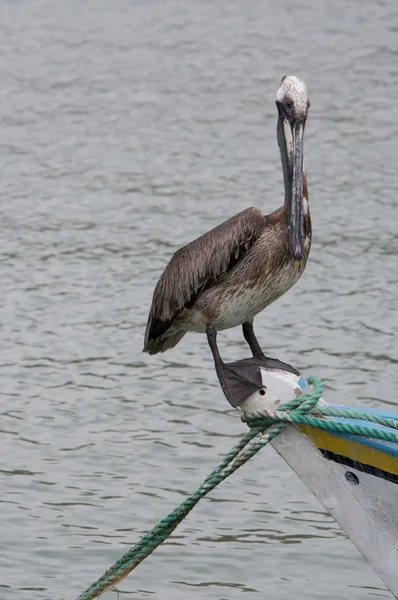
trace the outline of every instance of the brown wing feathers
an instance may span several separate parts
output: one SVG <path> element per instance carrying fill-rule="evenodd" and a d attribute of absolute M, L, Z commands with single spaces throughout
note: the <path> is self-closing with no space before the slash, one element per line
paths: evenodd
<path fill-rule="evenodd" d="M 177 251 L 173 256 L 156 285 L 154 293 L 145 336 L 145 345 L 152 339 L 156 339 L 167 331 L 172 322 L 184 307 L 191 307 L 200 293 L 218 277 L 232 268 L 259 237 L 265 226 L 265 218 L 257 208 L 249 208 L 216 227 Z"/>

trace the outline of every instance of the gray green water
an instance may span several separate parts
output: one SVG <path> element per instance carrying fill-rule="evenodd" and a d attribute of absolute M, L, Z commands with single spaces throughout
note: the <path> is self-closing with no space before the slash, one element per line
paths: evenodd
<path fill-rule="evenodd" d="M 305 275 L 295 288 L 256 320 L 257 331 L 265 351 L 324 379 L 328 401 L 396 408 L 398 383 L 397 310 L 398 190 L 398 3 L 392 1 L 249 1 L 105 0 L 70 1 L 22 0 L 0 5 L 0 279 L 1 283 L 0 600 L 72 600 L 201 481 L 244 430 L 237 413 L 229 408 L 219 389 L 204 336 L 188 335 L 174 351 L 153 358 L 141 353 L 145 324 L 154 285 L 173 250 L 250 204 L 269 212 L 281 205 L 283 193 L 275 131 L 275 96 L 281 76 L 292 72 L 306 81 L 312 98 L 305 145 L 314 231 L 313 249 Z M 392 597 L 345 535 L 272 449 L 267 449 L 199 505 L 170 540 L 121 585 L 121 597 L 208 600 L 324 598 L 361 600 Z M 239 330 L 220 334 L 221 353 L 230 359 L 248 355 Z"/>

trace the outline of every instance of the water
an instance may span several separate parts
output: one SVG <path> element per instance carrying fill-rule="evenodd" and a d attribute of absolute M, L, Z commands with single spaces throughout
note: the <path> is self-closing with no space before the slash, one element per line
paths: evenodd
<path fill-rule="evenodd" d="M 24 0 L 2 4 L 0 11 L 1 100 L 0 104 L 1 240 L 1 424 L 0 599 L 72 600 L 200 482 L 245 429 L 220 393 L 204 336 L 191 334 L 173 351 L 152 358 L 141 353 L 145 324 L 155 283 L 173 250 L 249 205 L 256 205 L 269 212 L 281 205 L 283 193 L 275 131 L 276 111 L 274 100 L 281 76 L 292 72 L 307 81 L 312 103 L 304 141 L 315 239 L 306 272 L 297 286 L 255 320 L 257 333 L 266 351 L 324 379 L 329 401 L 396 408 L 398 380 L 397 316 L 398 182 L 396 155 L 398 128 L 398 5 L 392 0 L 265 2 L 206 1 L 75 1 Z M 165 544 L 120 586 L 123 597 L 208 600 L 324 598 L 361 600 L 392 597 L 355 548 L 288 467 L 268 448 L 203 501 Z M 219 335 L 221 352 L 228 360 L 248 355 L 241 333 L 235 329 Z"/>

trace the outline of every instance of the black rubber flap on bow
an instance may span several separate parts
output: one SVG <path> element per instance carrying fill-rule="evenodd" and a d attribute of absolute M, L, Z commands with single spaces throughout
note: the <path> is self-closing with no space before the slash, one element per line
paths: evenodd
<path fill-rule="evenodd" d="M 283 370 L 294 374 L 300 377 L 300 373 L 290 365 L 279 360 L 262 356 L 258 356 L 229 363 L 216 364 L 216 370 L 220 384 L 226 398 L 233 407 L 237 407 L 255 392 L 263 388 L 261 373 L 260 368 L 264 368 L 268 370 Z"/>

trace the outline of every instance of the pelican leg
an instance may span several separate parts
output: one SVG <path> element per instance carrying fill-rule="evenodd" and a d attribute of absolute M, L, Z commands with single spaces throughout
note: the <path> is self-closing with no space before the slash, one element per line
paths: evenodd
<path fill-rule="evenodd" d="M 253 327 L 253 319 L 242 324 L 243 335 L 251 350 L 254 358 L 264 358 L 264 354 L 262 349 L 255 335 Z"/>
<path fill-rule="evenodd" d="M 206 328 L 206 332 L 208 343 L 212 353 L 214 361 L 216 372 L 220 382 L 222 388 L 225 395 L 227 396 L 226 387 L 225 388 L 224 366 L 225 366 L 218 349 L 216 338 L 217 338 L 217 332 L 215 327 L 208 325 Z"/>
<path fill-rule="evenodd" d="M 238 406 L 254 392 L 262 387 L 262 380 L 259 365 L 258 357 L 237 361 L 230 363 L 224 363 L 220 355 L 216 341 L 217 332 L 214 326 L 207 326 L 206 331 L 209 346 L 213 355 L 216 373 L 223 392 L 230 404 L 234 407 Z M 261 356 L 265 358 L 261 352 Z"/>
<path fill-rule="evenodd" d="M 217 336 L 217 332 L 215 327 L 210 325 L 206 325 L 206 332 L 208 343 L 213 355 L 214 361 L 216 366 L 220 364 L 220 366 L 224 364 L 221 358 L 218 348 L 216 340 Z"/>

